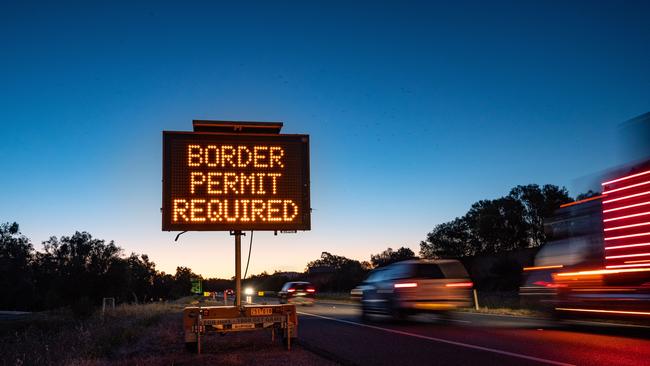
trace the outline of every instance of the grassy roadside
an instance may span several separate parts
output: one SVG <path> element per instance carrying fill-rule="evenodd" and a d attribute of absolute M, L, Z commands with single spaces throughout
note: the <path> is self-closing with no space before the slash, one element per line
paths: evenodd
<path fill-rule="evenodd" d="M 80 360 L 112 358 L 121 347 L 134 341 L 146 333 L 148 329 L 156 325 L 164 316 L 180 309 L 180 305 L 172 304 L 153 303 L 153 304 L 119 306 L 103 315 L 96 313 L 85 319 L 79 319 L 67 310 L 61 310 L 38 313 L 24 319 L 0 321 L 0 357 L 4 365 L 78 365 Z"/>
<path fill-rule="evenodd" d="M 200 355 L 186 352 L 182 326 L 182 308 L 197 300 L 192 296 L 172 303 L 162 303 L 120 306 L 103 316 L 97 313 L 85 319 L 76 318 L 68 311 L 53 311 L 33 314 L 29 317 L 0 321 L 0 366 L 47 365 L 95 366 L 116 365 L 190 365 L 195 366 L 220 364 L 225 365 L 331 365 L 332 363 L 296 345 L 289 352 L 277 341 L 271 342 L 270 331 L 243 332 L 224 336 L 211 334 L 203 341 L 204 353 Z"/>
<path fill-rule="evenodd" d="M 547 318 L 548 314 L 544 313 L 543 311 L 528 309 L 509 308 L 505 307 L 495 308 L 482 307 L 477 310 L 473 307 L 469 307 L 467 308 L 460 308 L 456 311 L 463 312 L 474 313 L 496 315 L 502 315 L 522 317 Z"/>

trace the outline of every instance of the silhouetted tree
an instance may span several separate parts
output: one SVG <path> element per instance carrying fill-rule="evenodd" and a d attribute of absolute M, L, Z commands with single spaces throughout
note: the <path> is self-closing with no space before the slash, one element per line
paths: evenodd
<path fill-rule="evenodd" d="M 194 278 L 199 278 L 201 277 L 192 272 L 190 268 L 180 266 L 176 268 L 176 273 L 174 277 L 174 282 L 169 295 L 173 298 L 179 298 L 185 296 L 191 295 L 191 280 Z"/>
<path fill-rule="evenodd" d="M 123 285 L 116 283 L 117 278 L 113 274 L 117 271 L 111 271 L 112 265 L 119 265 L 121 249 L 112 242 L 107 243 L 103 240 L 95 239 L 88 232 L 77 232 L 69 237 L 64 236 L 59 239 L 52 237 L 47 241 L 43 243 L 44 252 L 39 255 L 40 268 L 40 279 L 48 290 L 47 308 L 71 304 L 74 308 L 77 304 L 81 305 L 79 311 L 84 312 L 87 304 L 96 304 L 100 302 L 102 297 L 113 296 L 117 297 Z"/>
<path fill-rule="evenodd" d="M 0 309 L 19 309 L 23 310 L 27 308 L 31 309 L 34 295 L 34 287 L 32 275 L 32 264 L 34 252 L 31 242 L 19 232 L 19 226 L 16 222 L 0 224 L 0 288 L 2 292 L 2 296 L 0 296 Z"/>
<path fill-rule="evenodd" d="M 520 202 L 524 208 L 523 216 L 524 220 L 527 225 L 529 242 L 527 246 L 532 247 L 536 247 L 542 245 L 545 241 L 545 236 L 543 224 L 544 218 L 551 216 L 556 209 L 562 204 L 573 201 L 570 197 L 566 188 L 548 184 L 541 187 L 535 184 L 519 185 L 511 190 L 508 196 Z"/>
<path fill-rule="evenodd" d="M 432 231 L 428 233 L 425 241 L 421 241 L 420 246 L 420 256 L 427 258 L 455 258 L 474 255 L 477 251 L 479 245 L 470 228 L 466 219 L 464 218 L 457 218 L 452 221 L 436 225 Z"/>
<path fill-rule="evenodd" d="M 415 258 L 414 252 L 410 249 L 405 247 L 401 247 L 396 251 L 389 247 L 385 250 L 379 254 L 371 255 L 371 262 L 374 267 L 380 267 L 385 266 L 392 263 L 404 260 Z"/>
<path fill-rule="evenodd" d="M 546 185 L 542 186 L 531 184 L 515 186 L 507 196 L 492 200 L 482 200 L 473 204 L 465 216 L 446 223 L 437 225 L 427 236 L 426 240 L 420 243 L 420 255 L 427 258 L 459 257 L 470 256 L 483 253 L 493 253 L 521 248 L 541 246 L 546 240 L 543 224 L 544 217 L 550 217 L 560 205 L 572 201 L 566 189 L 553 185 Z"/>
<path fill-rule="evenodd" d="M 307 269 L 309 273 L 316 268 L 325 268 L 330 269 L 326 280 L 319 284 L 320 290 L 329 291 L 349 291 L 355 286 L 363 280 L 367 272 L 366 268 L 360 261 L 349 259 L 345 257 L 331 254 L 324 251 L 319 259 L 312 261 L 307 264 Z"/>
<path fill-rule="evenodd" d="M 520 202 L 510 197 L 505 197 L 494 200 L 484 200 L 474 203 L 467 214 L 464 219 L 470 228 L 474 237 L 477 239 L 474 243 L 478 243 L 477 253 L 492 253 L 500 251 L 516 249 L 528 246 L 529 239 L 528 234 L 529 230 L 529 226 L 524 217 L 525 208 Z"/>
<path fill-rule="evenodd" d="M 150 261 L 147 255 L 138 256 L 137 254 L 133 253 L 125 260 L 128 265 L 129 277 L 129 283 L 128 287 L 136 302 L 149 300 L 153 298 L 153 285 L 157 272 L 155 268 L 155 263 Z"/>

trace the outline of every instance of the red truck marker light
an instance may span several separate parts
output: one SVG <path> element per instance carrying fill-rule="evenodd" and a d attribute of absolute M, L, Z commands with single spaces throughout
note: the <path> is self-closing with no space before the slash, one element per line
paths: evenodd
<path fill-rule="evenodd" d="M 472 287 L 474 283 L 470 282 L 458 282 L 456 283 L 448 283 L 444 286 L 449 287 Z"/>

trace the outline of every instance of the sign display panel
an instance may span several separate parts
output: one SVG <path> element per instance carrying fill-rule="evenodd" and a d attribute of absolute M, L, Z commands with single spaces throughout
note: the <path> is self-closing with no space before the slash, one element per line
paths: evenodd
<path fill-rule="evenodd" d="M 290 230 L 310 230 L 309 135 L 251 134 L 192 132 L 177 132 L 163 131 L 163 213 L 162 229 L 168 231 Z"/>

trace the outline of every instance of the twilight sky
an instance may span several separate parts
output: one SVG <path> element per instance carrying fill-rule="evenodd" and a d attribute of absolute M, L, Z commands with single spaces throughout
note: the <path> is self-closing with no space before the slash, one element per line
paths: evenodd
<path fill-rule="evenodd" d="M 305 133 L 311 135 L 312 231 L 295 234 L 255 233 L 250 271 L 301 270 L 324 251 L 362 260 L 387 248 L 405 245 L 418 252 L 418 244 L 435 225 L 465 213 L 473 201 L 505 195 L 515 184 L 548 183 L 567 186 L 573 196 L 586 189 L 585 178 L 624 161 L 617 129 L 621 122 L 650 110 L 650 2 L 555 1 L 465 2 L 442 3 L 406 1 L 380 2 L 325 1 L 321 2 L 123 2 L 115 1 L 43 2 L 17 1 L 0 5 L 0 155 L 2 159 L 0 222 L 17 221 L 37 247 L 50 236 L 71 235 L 76 229 L 115 242 L 127 252 L 147 253 L 161 271 L 173 272 L 180 264 L 206 276 L 231 277 L 234 273 L 234 244 L 227 232 L 187 233 L 175 244 L 174 234 L 160 231 L 162 130 L 191 130 L 191 119 L 284 121 L 284 133 Z M 249 236 L 244 237 L 245 258 Z"/>

